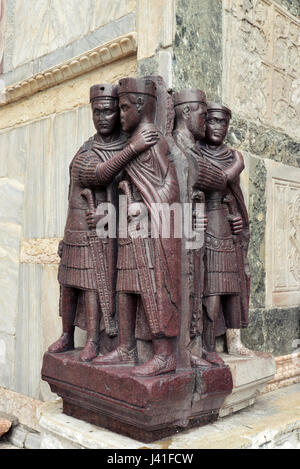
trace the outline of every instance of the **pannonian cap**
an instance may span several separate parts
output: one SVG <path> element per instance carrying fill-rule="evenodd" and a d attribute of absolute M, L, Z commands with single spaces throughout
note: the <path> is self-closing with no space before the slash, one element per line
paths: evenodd
<path fill-rule="evenodd" d="M 90 89 L 90 103 L 94 100 L 101 99 L 118 99 L 118 97 L 117 86 L 115 86 L 111 84 L 95 84 L 97 85 L 93 85 Z"/>
<path fill-rule="evenodd" d="M 174 106 L 175 106 L 187 103 L 201 103 L 206 105 L 206 97 L 205 92 L 199 89 L 193 89 L 187 88 L 175 93 L 174 92 L 173 98 Z"/>
<path fill-rule="evenodd" d="M 124 78 L 119 81 L 118 92 L 119 96 L 126 94 L 140 94 L 147 95 L 152 97 L 157 98 L 156 87 L 155 83 L 151 80 L 146 78 Z"/>
<path fill-rule="evenodd" d="M 218 103 L 212 102 L 208 102 L 207 105 L 207 111 L 208 113 L 214 111 L 220 111 L 228 114 L 230 117 L 231 119 L 232 114 L 230 109 L 225 106 L 222 105 Z"/>

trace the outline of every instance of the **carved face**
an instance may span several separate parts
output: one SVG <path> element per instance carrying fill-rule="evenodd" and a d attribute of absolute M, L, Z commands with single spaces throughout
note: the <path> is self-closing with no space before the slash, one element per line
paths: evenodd
<path fill-rule="evenodd" d="M 120 107 L 120 117 L 122 129 L 126 132 L 130 133 L 134 131 L 134 130 L 138 125 L 141 119 L 141 106 L 135 100 L 130 98 L 130 95 L 124 95 L 120 97 L 119 105 Z"/>
<path fill-rule="evenodd" d="M 99 99 L 92 102 L 93 121 L 96 129 L 99 134 L 104 136 L 112 134 L 115 130 L 119 123 L 119 110 L 115 99 L 103 100 Z"/>
<path fill-rule="evenodd" d="M 206 120 L 207 110 L 206 105 L 194 103 L 188 104 L 189 110 L 187 121 L 188 128 L 193 135 L 196 140 L 203 138 L 205 136 Z"/>
<path fill-rule="evenodd" d="M 214 145 L 221 145 L 225 138 L 228 130 L 230 119 L 228 114 L 222 111 L 209 111 L 206 122 L 206 131 L 205 135 L 208 143 Z"/>

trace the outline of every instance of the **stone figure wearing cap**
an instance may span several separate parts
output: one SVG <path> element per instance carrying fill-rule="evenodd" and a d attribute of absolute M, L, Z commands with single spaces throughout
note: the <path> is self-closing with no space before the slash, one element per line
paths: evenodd
<path fill-rule="evenodd" d="M 56 353 L 74 349 L 74 330 L 76 326 L 87 330 L 87 342 L 80 354 L 80 361 L 90 361 L 98 355 L 100 329 L 105 329 L 108 336 L 116 336 L 117 332 L 115 318 L 115 299 L 116 253 L 115 239 L 100 239 L 96 232 L 96 224 L 99 218 L 96 214 L 96 208 L 102 203 L 116 204 L 116 183 L 115 178 L 125 163 L 157 141 L 146 134 L 137 139 L 134 145 L 126 145 L 126 137 L 121 130 L 118 100 L 117 87 L 109 84 L 93 85 L 90 90 L 90 98 L 94 124 L 97 131 L 79 150 L 70 164 L 69 206 L 63 241 L 59 245 L 59 254 L 61 258 L 59 267 L 58 278 L 61 288 L 60 303 L 63 331 L 61 337 L 49 347 L 49 352 Z"/>
<path fill-rule="evenodd" d="M 207 108 L 206 95 L 202 90 L 196 89 L 184 89 L 174 94 L 173 99 L 176 116 L 173 136 L 177 144 L 188 157 L 193 159 L 196 163 L 193 173 L 190 176 L 192 186 L 198 188 L 199 184 L 196 182 L 200 180 L 202 189 L 211 188 L 215 183 L 217 188 L 226 181 L 226 177 L 223 172 L 214 166 L 210 161 L 203 157 L 198 144 L 205 136 L 206 126 Z"/>
<path fill-rule="evenodd" d="M 118 259 L 117 266 L 118 272 L 116 289 L 118 293 L 119 345 L 113 352 L 96 358 L 93 363 L 110 366 L 126 364 L 134 366 L 131 373 L 136 376 L 154 376 L 174 371 L 176 367 L 175 339 L 179 333 L 180 321 L 179 295 L 180 291 L 180 257 L 181 241 L 172 237 L 172 229 L 168 238 L 163 236 L 158 226 L 161 221 L 161 215 L 156 210 L 154 204 L 171 204 L 179 201 L 179 188 L 175 168 L 167 156 L 169 150 L 167 142 L 163 135 L 159 133 L 159 141 L 147 151 L 142 153 L 125 166 L 125 176 L 119 187 L 128 197 L 128 216 L 133 222 L 136 216 L 141 221 L 142 209 L 136 210 L 137 204 L 146 208 L 145 217 L 148 227 L 140 237 L 137 229 L 123 238 L 119 238 Z M 138 134 L 144 130 L 159 132 L 154 123 L 157 110 L 157 89 L 154 81 L 147 77 L 142 79 L 126 78 L 119 82 L 119 94 L 122 129 L 129 134 L 129 143 L 134 144 Z M 137 339 L 152 345 L 150 354 L 146 357 L 139 354 L 137 348 Z M 156 237 L 150 236 L 150 224 L 158 228 Z"/>
<path fill-rule="evenodd" d="M 189 148 L 194 146 L 197 140 L 205 136 L 205 122 L 207 110 L 206 96 L 204 92 L 198 89 L 191 89 L 187 88 L 175 93 L 174 94 L 173 99 L 176 116 L 175 125 L 173 136 L 181 148 Z"/>
<path fill-rule="evenodd" d="M 222 365 L 222 361 L 215 349 L 216 336 L 224 334 L 227 329 L 227 344 L 228 352 L 248 355 L 253 353 L 242 345 L 240 339 L 240 329 L 248 326 L 249 289 L 250 281 L 247 254 L 249 239 L 249 224 L 247 212 L 239 182 L 239 177 L 244 167 L 243 157 L 241 153 L 228 147 L 224 142 L 229 126 L 231 115 L 231 111 L 226 107 L 216 103 L 208 102 L 205 137 L 197 142 L 198 148 L 205 160 L 213 165 L 216 175 L 223 174 L 223 178 L 217 176 L 214 180 L 198 177 L 197 187 L 204 191 L 205 195 L 208 223 L 205 239 L 205 254 L 204 259 L 205 273 L 203 299 L 203 337 L 204 357 L 209 361 L 218 365 Z"/>
<path fill-rule="evenodd" d="M 193 205 L 193 212 L 195 211 L 194 206 L 204 205 L 205 199 L 205 194 L 203 191 L 214 188 L 217 189 L 222 185 L 226 185 L 226 178 L 220 169 L 213 166 L 211 162 L 203 157 L 197 142 L 205 137 L 207 106 L 206 95 L 202 90 L 187 88 L 173 94 L 173 99 L 176 117 L 173 136 L 178 146 L 184 154 L 189 164 L 189 200 Z M 211 364 L 202 358 L 203 354 L 201 340 L 203 329 L 203 324 L 202 301 L 204 285 L 204 234 L 208 221 L 204 208 L 201 213 L 194 214 L 195 222 L 195 230 L 202 233 L 200 249 L 193 249 L 190 253 L 192 269 L 190 285 L 190 294 L 192 298 L 192 302 L 190 324 L 190 334 L 191 344 L 198 342 L 198 345 L 193 347 L 193 353 L 191 353 L 191 366 L 198 366 L 207 367 Z"/>

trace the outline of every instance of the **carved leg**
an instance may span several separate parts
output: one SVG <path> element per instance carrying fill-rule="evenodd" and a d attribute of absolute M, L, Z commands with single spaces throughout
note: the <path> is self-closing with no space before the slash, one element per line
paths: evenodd
<path fill-rule="evenodd" d="M 97 292 L 91 291 L 84 291 L 84 300 L 86 316 L 87 334 L 87 341 L 85 346 L 80 354 L 80 360 L 86 362 L 90 361 L 95 358 L 98 354 L 99 345 L 100 323 L 100 308 L 97 295 Z"/>
<path fill-rule="evenodd" d="M 132 370 L 132 374 L 136 376 L 154 376 L 170 372 L 176 370 L 176 359 L 175 355 L 173 351 L 172 339 L 168 338 L 157 339 L 153 338 L 153 344 L 154 354 L 151 360 L 142 365 L 136 367 Z"/>
<path fill-rule="evenodd" d="M 135 330 L 136 315 L 138 303 L 138 295 L 134 294 L 126 293 L 119 293 L 119 323 L 120 345 L 124 350 L 130 351 L 136 347 Z"/>
<path fill-rule="evenodd" d="M 220 310 L 220 296 L 210 296 L 205 298 L 205 303 L 203 319 L 203 355 L 205 359 L 209 362 L 218 366 L 223 366 L 224 363 L 220 356 L 216 353 L 215 349 L 216 343 L 216 333 L 215 329 L 217 316 Z"/>
<path fill-rule="evenodd" d="M 135 334 L 135 325 L 138 297 L 137 295 L 128 293 L 119 293 L 119 304 L 118 308 L 119 318 L 119 347 L 106 355 L 100 356 L 93 360 L 93 363 L 99 365 L 106 365 L 129 364 L 135 365 L 137 361 L 137 356 Z"/>
<path fill-rule="evenodd" d="M 255 353 L 244 346 L 241 341 L 241 310 L 240 299 L 239 295 L 228 295 L 223 297 L 223 310 L 227 328 L 226 334 L 227 350 L 229 354 L 239 355 L 244 356 L 255 356 Z"/>
<path fill-rule="evenodd" d="M 62 320 L 63 331 L 61 337 L 48 348 L 48 351 L 52 353 L 59 353 L 74 349 L 74 321 L 76 312 L 78 297 L 78 290 L 74 288 L 63 286 L 61 286 L 61 291 L 60 304 Z"/>

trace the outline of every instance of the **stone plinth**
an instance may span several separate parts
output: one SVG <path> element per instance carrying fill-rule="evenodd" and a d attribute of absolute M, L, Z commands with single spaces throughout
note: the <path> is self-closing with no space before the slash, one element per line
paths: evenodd
<path fill-rule="evenodd" d="M 108 449 L 113 450 L 124 449 L 128 450 L 132 449 L 169 450 L 183 449 L 187 450 L 198 449 L 269 449 L 300 448 L 300 383 L 295 385 L 271 392 L 259 397 L 254 406 L 233 414 L 214 423 L 198 428 L 185 431 L 151 444 L 144 444 L 130 438 L 123 436 L 63 414 L 61 400 L 51 403 L 45 403 L 38 409 L 38 417 L 41 430 L 41 449 Z"/>
<path fill-rule="evenodd" d="M 198 369 L 195 373 L 192 369 L 180 370 L 168 374 L 145 378 L 136 377 L 131 374 L 132 366 L 99 366 L 79 361 L 80 348 L 73 351 L 57 354 L 45 353 L 43 362 L 42 375 L 43 379 L 49 383 L 52 391 L 58 394 L 63 400 L 63 412 L 68 415 L 108 429 L 126 436 L 145 442 L 151 442 L 183 430 L 215 421 L 226 396 L 230 394 L 232 389 L 232 380 L 230 370 L 227 366 L 220 368 L 212 367 L 206 370 Z"/>
<path fill-rule="evenodd" d="M 53 391 L 63 398 L 63 407 L 64 413 L 117 432 L 144 441 L 152 441 L 166 435 L 168 427 L 182 426 L 189 416 L 191 399 L 194 383 L 192 371 L 186 371 L 149 378 L 138 378 L 131 375 L 132 366 L 113 366 L 101 367 L 79 361 L 79 349 L 74 351 L 58 354 L 45 353 L 42 372 L 43 379 L 49 383 Z"/>
<path fill-rule="evenodd" d="M 275 360 L 271 354 L 257 352 L 255 356 L 251 357 L 243 357 L 225 354 L 220 354 L 225 362 L 231 370 L 233 382 L 233 389 L 231 394 L 227 396 L 219 414 L 221 418 L 254 404 L 258 396 L 263 389 L 266 383 L 274 377 L 276 372 L 276 367 Z"/>
<path fill-rule="evenodd" d="M 230 396 L 233 385 L 231 372 L 229 366 L 219 368 L 213 367 L 207 369 L 199 367 L 195 369 L 195 385 L 192 400 L 192 409 L 190 426 L 196 426 L 200 415 L 200 420 L 201 424 L 205 423 L 204 419 L 204 415 L 206 415 L 206 423 L 210 423 L 216 420 L 219 416 L 219 412 L 224 403 L 225 396 Z"/>

